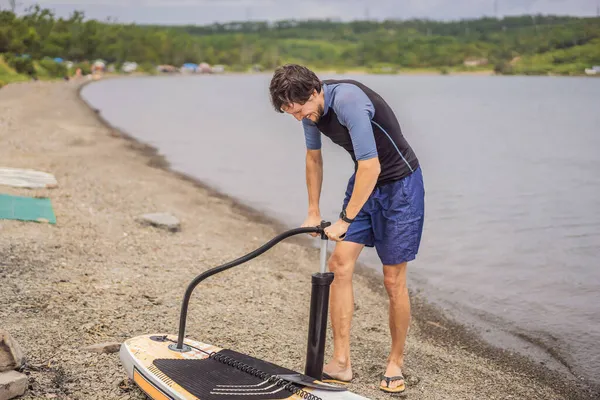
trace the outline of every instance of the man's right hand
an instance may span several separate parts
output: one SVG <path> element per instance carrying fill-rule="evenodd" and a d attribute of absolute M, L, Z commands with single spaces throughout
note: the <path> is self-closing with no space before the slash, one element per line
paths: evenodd
<path fill-rule="evenodd" d="M 320 216 L 321 215 L 309 215 L 301 226 L 302 227 L 313 227 L 320 226 L 322 220 Z M 311 236 L 316 237 L 320 235 L 317 233 L 310 233 Z"/>

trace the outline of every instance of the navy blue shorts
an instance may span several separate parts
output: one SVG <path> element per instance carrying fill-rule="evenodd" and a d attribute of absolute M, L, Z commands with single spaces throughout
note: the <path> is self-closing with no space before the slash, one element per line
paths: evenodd
<path fill-rule="evenodd" d="M 395 265 L 414 260 L 418 252 L 422 235 L 424 218 L 424 188 L 422 172 L 420 166 L 410 175 L 398 181 L 376 187 L 349 228 L 343 240 L 363 244 L 368 247 L 375 247 L 379 257 L 384 265 Z M 349 180 L 343 205 L 346 209 L 354 186 L 355 174 Z"/>

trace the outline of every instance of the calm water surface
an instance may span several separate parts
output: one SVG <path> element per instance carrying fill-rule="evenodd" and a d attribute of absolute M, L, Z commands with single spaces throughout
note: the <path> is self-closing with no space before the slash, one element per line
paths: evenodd
<path fill-rule="evenodd" d="M 384 96 L 396 112 L 404 132 L 421 161 L 426 189 L 426 220 L 421 252 L 409 271 L 411 284 L 461 320 L 487 326 L 482 333 L 501 345 L 513 347 L 552 364 L 542 347 L 550 347 L 558 352 L 562 364 L 568 364 L 575 373 L 600 383 L 600 136 L 600 79 L 529 77 L 457 77 L 355 76 Z M 157 147 L 175 169 L 190 175 L 296 228 L 306 215 L 307 199 L 304 172 L 304 140 L 300 123 L 288 115 L 277 114 L 268 103 L 268 75 L 139 78 L 111 80 L 87 86 L 82 94 L 108 121 L 142 141 Z M 353 165 L 347 154 L 324 137 L 324 181 L 321 207 L 324 219 L 336 219 Z M 361 261 L 380 269 L 374 250 L 363 253 Z M 514 333 L 540 341 L 541 347 L 515 338 Z"/>

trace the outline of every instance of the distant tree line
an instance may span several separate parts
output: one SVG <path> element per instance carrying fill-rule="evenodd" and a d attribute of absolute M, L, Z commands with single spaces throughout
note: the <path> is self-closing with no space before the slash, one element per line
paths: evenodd
<path fill-rule="evenodd" d="M 125 24 L 108 21 L 86 20 L 83 12 L 75 11 L 67 18 L 59 18 L 50 10 L 35 5 L 18 17 L 12 10 L 0 10 L 0 50 L 8 64 L 30 74 L 33 60 L 58 57 L 78 63 L 100 59 L 119 65 L 127 60 L 146 65 L 168 64 L 178 66 L 186 62 L 197 63 L 222 64 L 233 70 L 243 70 L 255 65 L 271 68 L 286 62 L 299 62 L 315 67 L 341 70 L 356 68 L 390 71 L 406 68 L 465 68 L 465 60 L 475 60 L 474 65 L 482 64 L 501 73 L 544 73 L 581 74 L 584 68 L 600 64 L 600 18 L 587 18 L 548 16 L 526 16 L 441 22 L 425 20 L 391 21 L 380 22 L 370 21 L 341 22 L 328 20 L 261 22 L 238 22 L 200 26 L 168 26 Z"/>

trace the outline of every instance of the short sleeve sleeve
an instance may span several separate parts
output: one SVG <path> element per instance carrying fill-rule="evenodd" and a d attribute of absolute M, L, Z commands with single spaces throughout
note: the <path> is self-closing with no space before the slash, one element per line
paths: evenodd
<path fill-rule="evenodd" d="M 307 119 L 303 119 L 302 123 L 304 131 L 306 145 L 307 149 L 313 150 L 317 150 L 321 148 L 321 134 L 319 130 L 315 124 L 311 121 Z"/>
<path fill-rule="evenodd" d="M 371 121 L 375 113 L 374 105 L 365 93 L 357 86 L 348 84 L 340 87 L 338 92 L 334 101 L 333 107 L 338 117 L 339 122 L 347 127 L 352 141 L 356 160 L 364 160 L 373 158 L 378 156 L 372 125 Z"/>

